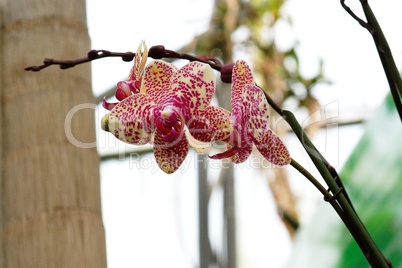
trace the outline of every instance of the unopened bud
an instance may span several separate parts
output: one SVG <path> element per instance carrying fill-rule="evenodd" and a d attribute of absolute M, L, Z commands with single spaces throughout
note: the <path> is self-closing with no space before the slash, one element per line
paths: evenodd
<path fill-rule="evenodd" d="M 165 47 L 162 45 L 156 45 L 158 46 L 153 46 L 149 49 L 148 54 L 148 56 L 154 59 L 160 59 L 164 57 L 165 55 Z"/>
<path fill-rule="evenodd" d="M 227 83 L 231 83 L 232 81 L 232 72 L 234 65 L 234 63 L 230 63 L 223 66 L 222 67 L 220 73 L 221 71 L 221 78 L 222 82 Z"/>
<path fill-rule="evenodd" d="M 109 132 L 109 114 L 106 114 L 102 117 L 101 122 L 101 128 L 105 131 Z"/>

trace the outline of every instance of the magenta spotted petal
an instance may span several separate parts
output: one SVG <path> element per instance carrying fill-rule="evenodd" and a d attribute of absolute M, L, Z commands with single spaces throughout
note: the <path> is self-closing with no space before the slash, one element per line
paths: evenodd
<path fill-rule="evenodd" d="M 259 138 L 255 140 L 255 144 L 260 153 L 270 162 L 276 165 L 281 166 L 286 165 L 290 163 L 290 155 L 287 149 L 283 143 L 278 136 L 274 134 L 272 130 L 268 129 L 264 134 L 259 136 Z"/>
<path fill-rule="evenodd" d="M 162 94 L 151 88 L 146 89 L 151 95 L 155 94 L 159 106 L 162 110 L 166 107 L 173 106 L 181 113 L 186 121 L 190 120 L 195 113 L 199 110 L 205 110 L 210 105 L 215 89 L 215 79 L 213 71 L 209 65 L 198 62 L 190 62 L 181 68 L 173 75 L 170 87 L 170 90 L 163 90 Z"/>
<path fill-rule="evenodd" d="M 209 142 L 228 139 L 231 129 L 230 113 L 222 108 L 211 106 L 210 103 L 215 90 L 214 73 L 209 65 L 197 62 L 191 62 L 179 69 L 168 63 L 161 61 L 153 61 L 145 68 L 139 92 L 126 96 L 129 92 L 130 86 L 124 83 L 119 86 L 125 91 L 120 103 L 107 105 L 108 108 L 112 108 L 110 114 L 106 115 L 102 121 L 102 125 L 105 130 L 109 131 L 118 139 L 131 144 L 140 145 L 153 142 L 155 159 L 162 170 L 169 174 L 175 172 L 183 162 L 189 150 L 189 141 L 197 140 Z M 197 146 L 201 146 L 203 151 L 204 145 L 197 141 Z M 130 77 L 137 72 L 132 70 Z M 190 135 L 194 133 L 194 138 Z"/>
<path fill-rule="evenodd" d="M 135 94 L 128 97 L 116 105 L 108 115 L 108 129 L 115 137 L 124 142 L 137 145 L 143 145 L 150 142 L 155 128 L 154 118 L 161 114 L 156 105 L 149 96 L 142 94 Z"/>
<path fill-rule="evenodd" d="M 173 78 L 176 72 L 177 72 L 177 68 L 173 65 L 164 61 L 159 60 L 155 60 L 148 65 L 145 69 L 144 76 L 140 92 L 142 93 L 151 95 L 152 98 L 159 102 L 161 95 L 166 93 L 166 91 L 171 91 L 171 87 Z"/>
<path fill-rule="evenodd" d="M 188 153 L 189 149 L 189 144 L 185 135 L 183 131 L 180 136 L 173 142 L 167 142 L 159 131 L 156 131 L 153 144 L 154 144 L 154 155 L 158 165 L 165 173 L 170 174 L 175 172 L 181 165 L 185 159 Z"/>
<path fill-rule="evenodd" d="M 291 158 L 289 153 L 282 141 L 269 128 L 268 122 L 269 114 L 269 105 L 262 91 L 254 82 L 251 70 L 245 61 L 236 61 L 233 69 L 232 84 L 232 109 L 233 131 L 231 138 L 227 141 L 229 145 L 227 151 L 213 156 L 210 158 L 218 159 L 230 157 L 234 163 L 240 163 L 246 160 L 251 153 L 252 145 L 255 144 L 257 148 L 264 157 L 273 164 L 282 166 L 290 163 Z"/>
<path fill-rule="evenodd" d="M 141 91 L 151 96 L 161 110 L 166 110 L 174 107 L 175 113 L 182 117 L 181 121 L 184 121 L 193 137 L 198 140 L 204 142 L 210 142 L 223 140 L 229 137 L 231 130 L 230 112 L 222 108 L 210 105 L 215 89 L 215 79 L 214 74 L 209 65 L 198 62 L 191 62 L 178 70 L 175 66 L 166 62 L 158 60 L 147 66 L 145 73 Z"/>
<path fill-rule="evenodd" d="M 218 159 L 229 158 L 230 156 L 231 161 L 236 164 L 241 163 L 247 160 L 250 155 L 251 155 L 253 146 L 252 147 L 252 143 L 247 142 L 243 140 L 240 143 L 234 142 L 235 145 L 231 146 L 230 144 L 234 144 L 230 141 L 227 142 L 229 142 L 227 146 L 228 150 L 222 153 L 219 153 L 209 157 L 212 159 Z"/>
<path fill-rule="evenodd" d="M 230 112 L 220 107 L 208 106 L 205 110 L 201 110 L 197 111 L 191 119 L 186 123 L 192 136 L 196 139 L 200 141 L 209 143 L 215 141 L 220 141 L 228 139 L 232 131 L 232 125 L 230 119 Z"/>

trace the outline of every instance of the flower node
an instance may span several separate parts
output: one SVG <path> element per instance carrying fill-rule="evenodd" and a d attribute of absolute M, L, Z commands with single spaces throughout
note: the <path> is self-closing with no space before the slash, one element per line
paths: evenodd
<path fill-rule="evenodd" d="M 223 66 L 222 65 L 221 72 L 221 78 L 222 82 L 227 83 L 231 83 L 232 81 L 232 73 L 234 65 L 234 63 L 229 63 L 231 64 L 227 64 Z"/>
<path fill-rule="evenodd" d="M 150 57 L 154 59 L 160 59 L 164 57 L 165 55 L 165 47 L 162 45 L 158 45 L 156 46 L 152 46 L 149 50 L 148 52 L 149 56 Z"/>

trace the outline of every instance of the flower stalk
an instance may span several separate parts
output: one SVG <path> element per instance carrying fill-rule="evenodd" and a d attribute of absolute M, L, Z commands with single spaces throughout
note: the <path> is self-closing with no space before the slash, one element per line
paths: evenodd
<path fill-rule="evenodd" d="M 390 89 L 394 102 L 401 120 L 402 120 L 402 80 L 400 74 L 396 65 L 386 38 L 377 20 L 375 15 L 370 6 L 367 0 L 360 0 L 362 7 L 364 13 L 367 21 L 365 21 L 360 18 L 345 4 L 345 0 L 341 0 L 341 4 L 347 13 L 372 35 L 376 48 L 384 70 Z"/>
<path fill-rule="evenodd" d="M 330 190 L 333 194 L 327 201 L 335 199 L 339 205 L 345 217 L 344 221 L 349 230 L 352 234 L 362 250 L 366 258 L 373 267 L 389 268 L 389 264 L 370 235 L 354 209 L 344 194 L 344 188 L 339 187 L 324 163 L 315 147 L 302 129 L 302 128 L 291 111 L 283 110 L 284 117 L 289 124 L 310 157 L 312 161 L 329 187 Z M 296 168 L 301 168 L 298 166 L 293 166 Z M 324 195 L 325 198 L 328 195 Z"/>

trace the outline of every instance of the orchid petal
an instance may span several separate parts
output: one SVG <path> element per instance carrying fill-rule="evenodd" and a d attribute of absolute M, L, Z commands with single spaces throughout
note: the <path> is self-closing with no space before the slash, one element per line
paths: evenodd
<path fill-rule="evenodd" d="M 158 103 L 162 95 L 165 91 L 170 90 L 171 83 L 175 72 L 177 72 L 177 68 L 173 65 L 164 61 L 158 60 L 153 61 L 146 67 L 142 84 L 141 91 L 139 92 L 151 95 L 155 102 Z"/>
<path fill-rule="evenodd" d="M 227 143 L 227 151 L 211 156 L 209 158 L 215 159 L 219 159 L 226 158 L 230 157 L 233 163 L 241 163 L 245 161 L 250 155 L 252 151 L 253 142 L 247 135 L 247 129 L 242 129 L 240 125 L 240 127 L 233 129 L 229 138 L 224 141 Z"/>
<path fill-rule="evenodd" d="M 246 147 L 245 152 L 251 152 L 249 147 L 252 145 L 252 141 L 249 136 L 250 133 L 252 137 L 257 138 L 259 134 L 264 132 L 268 127 L 268 123 L 269 113 L 268 104 L 262 91 L 259 87 L 254 84 L 251 71 L 247 64 L 243 61 L 237 61 L 234 67 L 233 75 L 232 94 L 232 112 L 234 128 L 239 136 L 238 139 L 238 143 L 240 140 L 240 148 Z M 234 158 L 240 159 L 235 161 L 240 161 L 244 158 L 238 155 Z"/>
<path fill-rule="evenodd" d="M 114 136 L 120 140 L 131 144 L 142 145 L 149 142 L 155 129 L 154 123 L 154 119 L 160 112 L 156 105 L 149 96 L 142 94 L 135 94 L 128 97 L 115 106 L 109 115 L 109 130 Z"/>
<path fill-rule="evenodd" d="M 277 165 L 285 165 L 290 163 L 290 154 L 280 139 L 270 130 L 268 125 L 269 111 L 269 105 L 263 92 L 254 82 L 251 70 L 245 61 L 240 60 L 236 62 L 233 68 L 232 87 L 232 105 L 233 127 L 232 142 L 229 141 L 229 150 L 217 156 L 219 157 L 230 156 L 234 163 L 240 163 L 246 160 L 251 153 L 253 142 L 262 155 L 270 162 Z"/>
<path fill-rule="evenodd" d="M 135 81 L 139 81 L 142 71 L 143 70 L 147 60 L 148 54 L 148 50 L 144 40 L 142 40 L 139 45 L 136 52 L 134 59 L 134 64 L 131 70 L 129 75 L 128 80 Z"/>
<path fill-rule="evenodd" d="M 243 60 L 237 60 L 233 68 L 232 83 L 232 103 L 237 101 L 237 97 L 241 95 L 243 89 L 246 85 L 250 85 L 255 84 L 251 70 L 247 63 Z"/>
<path fill-rule="evenodd" d="M 188 127 L 192 136 L 196 139 L 203 142 L 207 142 L 220 141 L 227 139 L 232 131 L 232 125 L 230 117 L 230 112 L 220 107 L 210 106 L 205 109 L 206 110 L 198 111 L 187 123 Z"/>
<path fill-rule="evenodd" d="M 184 129 L 186 135 L 187 141 L 188 139 L 189 144 L 197 153 L 202 154 L 208 154 L 211 148 L 211 143 L 207 142 L 203 142 L 196 139 L 191 135 L 189 130 L 188 129 L 186 125 Z"/>
<path fill-rule="evenodd" d="M 244 122 L 247 129 L 251 137 L 255 139 L 254 143 L 256 144 L 257 148 L 264 157 L 270 162 L 277 165 L 287 165 L 290 161 L 290 154 L 283 143 L 278 136 L 273 133 L 269 128 L 268 124 L 269 112 L 269 105 L 262 90 L 258 86 L 252 85 L 244 86 L 244 94 L 242 94 L 243 108 L 242 114 L 248 111 L 243 117 L 241 121 Z"/>
<path fill-rule="evenodd" d="M 279 137 L 270 130 L 267 130 L 264 134 L 259 136 L 258 140 L 255 140 L 255 143 L 258 150 L 268 161 L 276 165 L 281 166 L 289 164 L 291 162 L 291 158 L 289 153 L 287 149 Z"/>
<path fill-rule="evenodd" d="M 224 152 L 216 154 L 212 156 L 209 156 L 209 158 L 214 159 L 219 159 L 228 158 L 230 157 L 232 162 L 237 164 L 246 161 L 249 156 L 251 155 L 252 149 L 252 144 L 246 143 L 238 147 L 231 147 L 228 143 L 228 150 Z"/>
<path fill-rule="evenodd" d="M 251 154 L 252 150 L 252 145 L 248 145 L 250 144 L 243 146 L 237 150 L 235 154 L 231 157 L 231 160 L 232 162 L 237 164 L 246 161 Z"/>
<path fill-rule="evenodd" d="M 269 129 L 268 122 L 269 114 L 269 105 L 266 99 L 262 90 L 258 86 L 254 85 L 249 85 L 244 87 L 243 92 L 240 97 L 241 104 L 235 103 L 233 110 L 233 114 L 238 118 L 237 124 L 241 124 L 243 127 L 247 128 L 249 133 L 255 138 L 258 138 L 259 135 Z"/>
<path fill-rule="evenodd" d="M 199 62 L 190 62 L 177 71 L 172 82 L 170 90 L 165 92 L 158 101 L 158 105 L 160 105 L 161 109 L 168 106 L 173 106 L 181 110 L 180 112 L 184 117 L 187 122 L 197 110 L 205 110 L 210 105 L 215 89 L 215 77 L 212 68 L 207 64 Z"/>
<path fill-rule="evenodd" d="M 165 173 L 170 174 L 174 172 L 178 169 L 185 159 L 188 153 L 189 149 L 189 144 L 184 133 L 177 139 L 173 142 L 169 142 L 164 139 L 163 134 L 156 129 L 154 139 L 154 155 L 156 159 L 158 165 Z"/>
<path fill-rule="evenodd" d="M 148 49 L 146 44 L 144 40 L 142 40 L 141 44 L 139 45 L 142 45 L 141 51 L 142 49 L 141 59 L 139 63 L 137 63 L 138 68 L 136 69 L 137 79 L 141 76 L 142 72 L 144 69 L 148 56 Z M 138 51 L 137 52 L 138 54 Z"/>
<path fill-rule="evenodd" d="M 235 148 L 233 147 L 221 153 L 216 154 L 211 156 L 209 156 L 209 158 L 214 159 L 222 159 L 232 157 L 238 150 L 238 148 Z"/>

